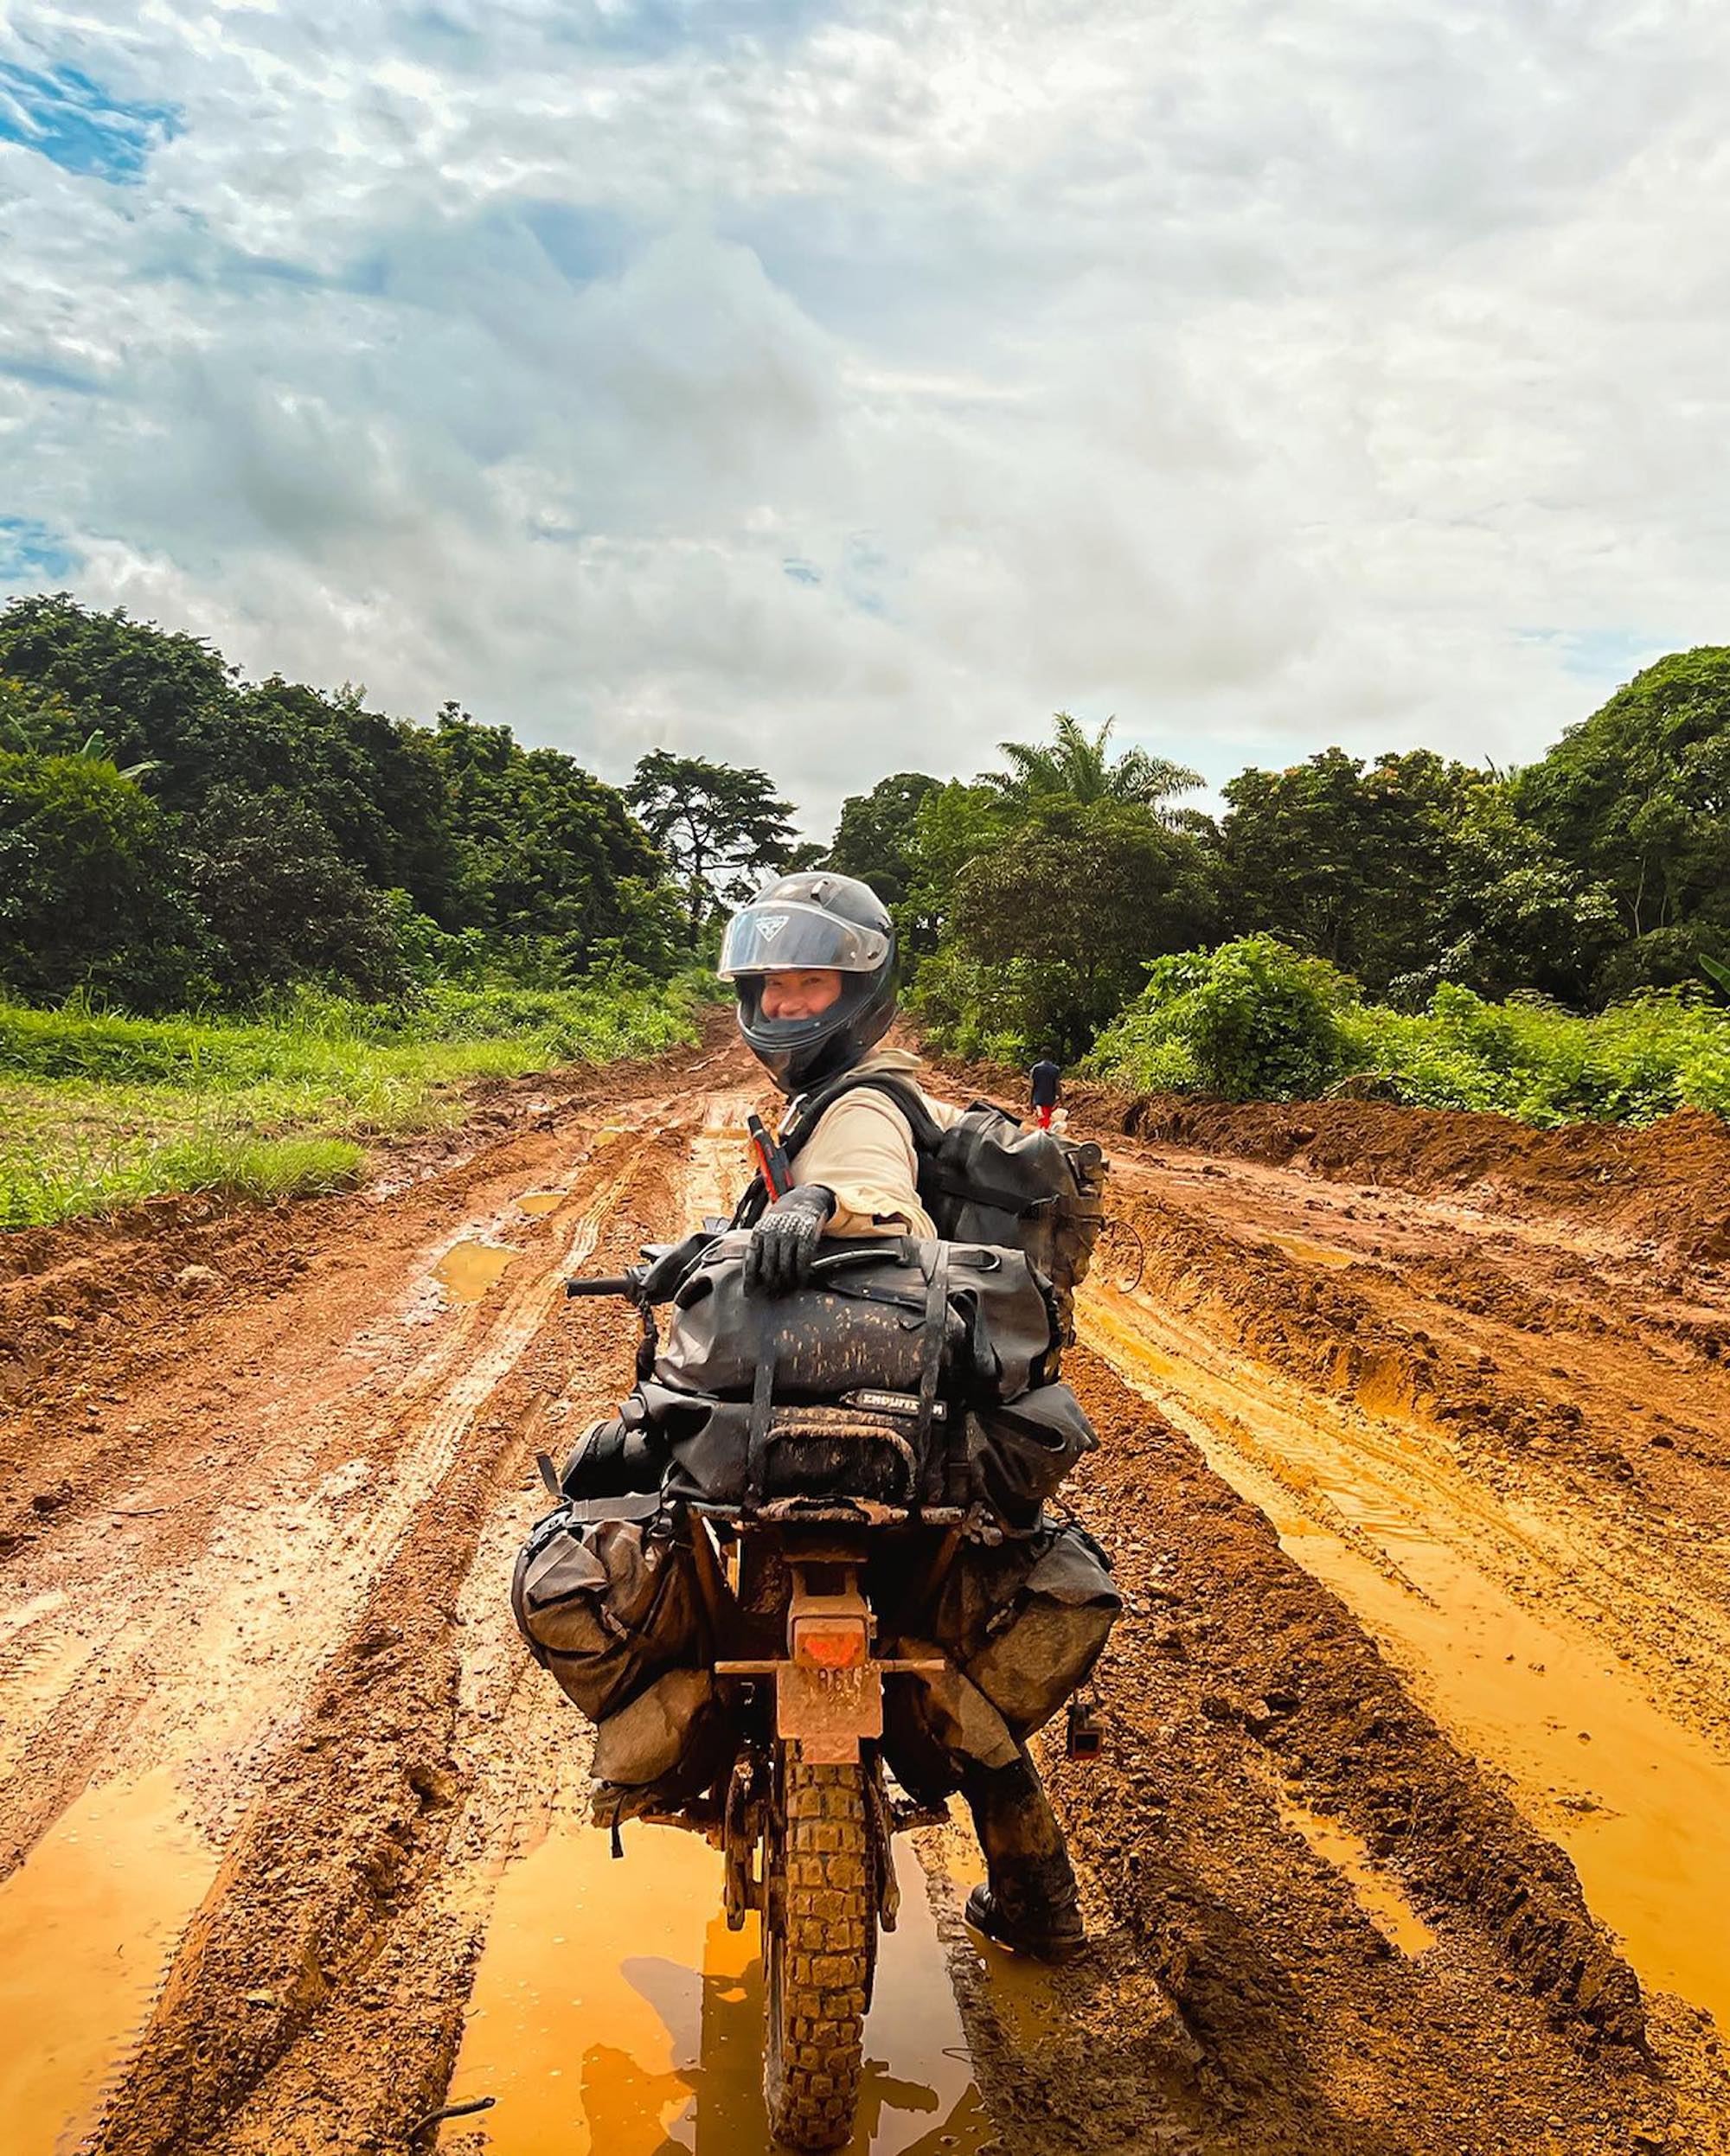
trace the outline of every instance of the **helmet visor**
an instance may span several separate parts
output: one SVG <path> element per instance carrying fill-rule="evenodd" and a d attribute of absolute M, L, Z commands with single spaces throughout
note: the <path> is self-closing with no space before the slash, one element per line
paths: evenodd
<path fill-rule="evenodd" d="M 818 907 L 803 903 L 767 901 L 746 907 L 732 918 L 725 931 L 718 969 L 721 977 L 730 980 L 742 975 L 809 969 L 826 969 L 849 973 L 870 973 L 882 966 L 889 952 L 889 939 L 877 931 L 843 920 Z"/>

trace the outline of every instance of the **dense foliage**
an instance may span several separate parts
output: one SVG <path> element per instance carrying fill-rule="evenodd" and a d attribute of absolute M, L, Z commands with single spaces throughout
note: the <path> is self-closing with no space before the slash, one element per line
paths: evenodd
<path fill-rule="evenodd" d="M 525 749 L 510 733 L 447 704 L 430 727 L 376 713 L 353 687 L 330 694 L 276 677 L 249 684 L 201 640 L 84 608 L 63 594 L 16 600 L 0 619 L 0 982 L 31 999 L 89 992 L 143 1011 L 252 1002 L 309 980 L 372 1000 L 403 1000 L 431 977 L 509 978 L 550 988 L 622 966 L 663 980 L 687 961 L 710 901 L 695 895 L 623 796 L 554 749 Z M 760 819 L 753 826 L 759 858 L 777 858 L 777 832 Z M 766 773 L 728 771 L 730 785 L 768 797 Z"/>
<path fill-rule="evenodd" d="M 119 1010 L 272 1013 L 310 987 L 400 1013 L 426 1009 L 451 986 L 539 992 L 663 982 L 712 953 L 720 914 L 780 872 L 819 862 L 872 882 L 895 912 L 912 1007 L 940 1046 L 1008 1061 L 1083 1056 L 1129 1083 L 1197 1085 L 1228 1096 L 1287 1095 L 1350 1080 L 1415 1098 L 1515 1106 L 1521 1114 L 1646 1115 L 1662 1100 L 1717 1098 L 1730 968 L 1730 648 L 1690 650 L 1651 666 L 1529 767 L 1507 774 L 1419 750 L 1363 759 L 1330 747 L 1282 771 L 1250 768 L 1226 784 L 1218 820 L 1183 805 L 1196 774 L 1059 712 L 1045 739 L 1001 743 L 1001 765 L 965 781 L 902 770 L 845 802 L 830 846 L 804 844 L 771 773 L 657 748 L 622 790 L 448 703 L 429 726 L 378 713 L 360 690 L 244 679 L 202 640 L 86 608 L 66 594 L 19 599 L 0 613 L 0 987 L 32 1005 L 80 996 Z"/>
<path fill-rule="evenodd" d="M 1544 1126 L 1592 1117 L 1644 1123 L 1686 1105 L 1730 1115 L 1730 1014 L 1699 993 L 1656 990 L 1592 1015 L 1575 1014 L 1530 995 L 1495 1004 L 1454 983 L 1438 986 L 1424 1011 L 1402 1013 L 1362 999 L 1355 982 L 1326 962 L 1259 936 L 1157 962 L 1143 995 L 1103 1033 L 1083 1065 L 1086 1074 L 1131 1091 L 1198 1090 L 1227 1099 L 1294 1099 L 1346 1091 L 1428 1107 L 1492 1110 Z"/>

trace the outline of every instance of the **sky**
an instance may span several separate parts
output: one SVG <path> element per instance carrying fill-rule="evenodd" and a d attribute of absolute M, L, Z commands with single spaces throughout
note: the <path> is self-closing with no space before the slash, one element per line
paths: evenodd
<path fill-rule="evenodd" d="M 1730 636 L 1730 20 L 1715 0 L 16 0 L 0 6 L 0 594 L 53 587 L 208 637 L 247 671 L 364 684 L 375 706 L 426 720 L 447 697 L 618 780 L 653 746 L 766 765 L 820 834 L 843 796 L 898 768 L 969 775 L 1061 707 L 1221 781 L 1245 765 L 1426 745 L 1470 760 L 1527 761 L 1654 656 Z"/>

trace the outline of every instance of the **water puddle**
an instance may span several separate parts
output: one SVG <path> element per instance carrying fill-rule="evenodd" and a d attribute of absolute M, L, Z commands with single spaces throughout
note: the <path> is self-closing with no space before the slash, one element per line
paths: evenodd
<path fill-rule="evenodd" d="M 529 1217 L 543 1217 L 555 1211 L 569 1194 L 567 1191 L 557 1189 L 524 1193 L 519 1195 L 515 1201 L 519 1210 Z"/>
<path fill-rule="evenodd" d="M 215 1860 L 183 1817 L 170 1771 L 164 1768 L 133 1783 L 86 1791 L 0 1890 L 0 2111 L 8 2156 L 49 2156 L 77 2146 L 128 2032 L 140 2027 L 170 1948 L 215 1874 Z"/>
<path fill-rule="evenodd" d="M 1458 1489 L 1413 1433 L 1377 1417 L 1337 1410 L 1241 1359 L 1211 1367 L 1200 1344 L 1192 1361 L 1160 1313 L 1092 1294 L 1083 1337 L 1195 1443 L 1214 1469 L 1269 1518 L 1289 1553 L 1342 1598 L 1407 1675 L 1416 1694 L 1467 1751 L 1509 1772 L 1528 1814 L 1570 1854 L 1592 1910 L 1613 1929 L 1644 1981 L 1678 1993 L 1730 2025 L 1730 1764 L 1703 1739 L 1669 1717 L 1589 1628 L 1538 1616 L 1471 1558 L 1470 1538 L 1479 1526 L 1496 1526 L 1519 1549 L 1519 1523 L 1486 1511 L 1496 1500 L 1481 1488 Z"/>
<path fill-rule="evenodd" d="M 453 1302 L 471 1303 L 480 1301 L 520 1254 L 513 1250 L 485 1243 L 478 1238 L 467 1238 L 454 1244 L 433 1266 L 433 1276 Z"/>
<path fill-rule="evenodd" d="M 1260 1238 L 1302 1262 L 1332 1269 L 1343 1269 L 1361 1261 L 1358 1253 L 1293 1233 L 1262 1231 Z"/>
<path fill-rule="evenodd" d="M 628 1825 L 624 1860 L 612 1860 L 606 1835 L 564 1810 L 539 1843 L 501 1878 L 447 2102 L 496 2097 L 484 2120 L 452 2121 L 443 2129 L 446 2146 L 483 2124 L 489 2156 L 764 2156 L 770 2146 L 761 2093 L 763 1992 L 755 1918 L 732 1934 L 720 1914 L 720 1858 L 700 1838 L 676 1830 Z M 919 1856 L 904 1839 L 896 1845 L 903 1894 L 899 1930 L 884 1937 L 866 2040 L 866 2071 L 853 2156 L 976 2156 L 994 2132 L 982 2111 Z"/>
<path fill-rule="evenodd" d="M 1348 1879 L 1357 1901 L 1385 1938 L 1409 1958 L 1415 1958 L 1434 1942 L 1435 1936 L 1394 1881 L 1375 1868 L 1367 1845 L 1342 1824 L 1311 1809 L 1290 1790 L 1282 1790 L 1278 1802 L 1280 1824 L 1298 1833 L 1315 1853 Z"/>

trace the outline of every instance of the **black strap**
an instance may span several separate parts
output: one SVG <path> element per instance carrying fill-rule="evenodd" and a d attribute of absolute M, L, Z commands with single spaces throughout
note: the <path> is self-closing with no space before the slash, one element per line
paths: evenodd
<path fill-rule="evenodd" d="M 850 1072 L 795 1102 L 791 1117 L 779 1137 L 790 1162 L 810 1137 L 825 1110 L 850 1091 L 873 1087 L 886 1095 L 908 1120 L 916 1150 L 927 1154 L 940 1142 L 942 1132 L 917 1089 L 911 1082 L 888 1073 Z"/>
<path fill-rule="evenodd" d="M 766 1305 L 759 1311 L 757 1364 L 754 1372 L 746 1456 L 746 1499 L 747 1508 L 755 1511 L 761 1504 L 766 1476 L 770 1417 L 773 1403 L 773 1385 L 781 1328 L 777 1316 Z"/>
<path fill-rule="evenodd" d="M 946 1333 L 950 1244 L 940 1240 L 930 1247 L 932 1252 L 927 1278 L 922 1341 L 917 1430 L 918 1457 L 922 1461 L 927 1456 Z"/>

